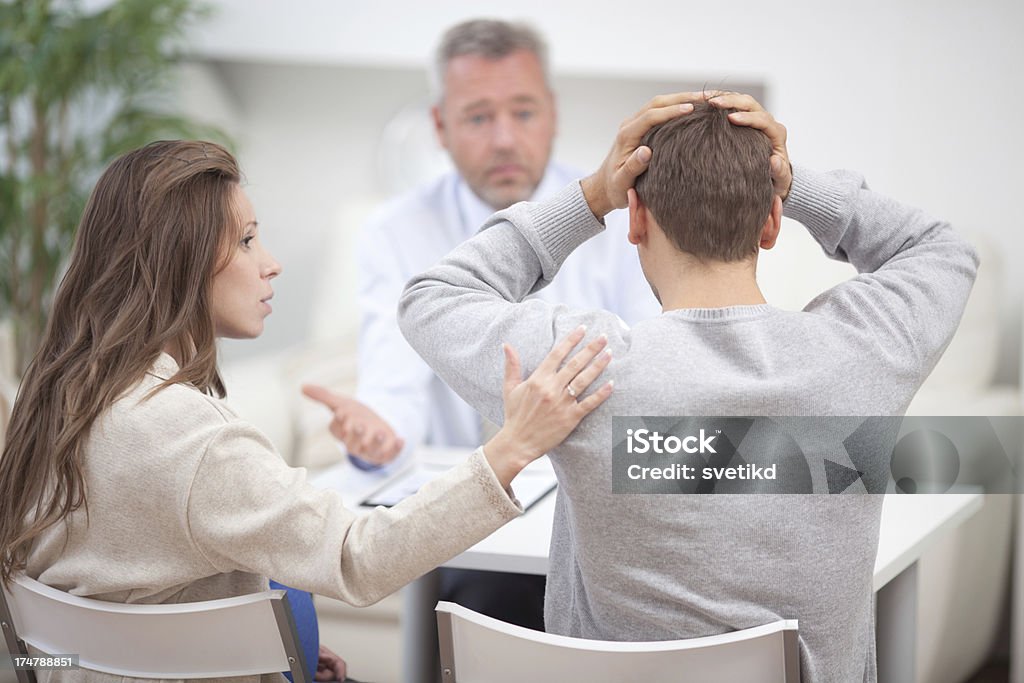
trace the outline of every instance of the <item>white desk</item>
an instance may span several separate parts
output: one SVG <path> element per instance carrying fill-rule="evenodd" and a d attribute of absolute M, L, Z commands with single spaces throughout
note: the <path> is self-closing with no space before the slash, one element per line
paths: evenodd
<path fill-rule="evenodd" d="M 980 493 L 914 496 L 887 496 L 883 505 L 879 544 L 874 573 L 874 586 L 877 602 L 877 650 L 879 681 L 915 681 L 917 591 L 917 563 L 922 554 L 942 536 L 978 511 L 984 502 Z M 521 516 L 444 565 L 451 567 L 546 575 L 555 497 L 552 493 Z M 431 572 L 405 589 L 402 620 L 403 654 L 403 680 L 407 683 L 433 683 L 437 676 L 436 623 L 433 608 L 437 601 L 438 590 L 436 572 Z M 347 496 L 347 504 L 352 505 L 382 483 L 379 475 L 361 472 L 347 464 L 329 470 L 316 479 L 319 485 L 335 487 Z M 452 452 L 430 451 L 424 454 L 427 459 L 453 457 Z M 550 467 L 542 462 L 532 467 Z"/>

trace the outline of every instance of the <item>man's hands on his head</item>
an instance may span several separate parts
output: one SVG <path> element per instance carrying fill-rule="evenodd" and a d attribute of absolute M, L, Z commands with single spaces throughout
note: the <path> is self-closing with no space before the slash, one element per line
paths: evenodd
<path fill-rule="evenodd" d="M 766 134 L 772 143 L 773 150 L 770 162 L 772 177 L 776 193 L 784 200 L 788 195 L 792 180 L 792 168 L 786 147 L 787 130 L 751 96 L 739 93 L 720 91 L 703 91 L 671 94 L 654 98 L 642 109 L 622 123 L 611 150 L 599 169 L 595 173 L 581 181 L 581 188 L 591 210 L 599 218 L 614 209 L 627 207 L 627 190 L 634 186 L 636 178 L 645 171 L 651 157 L 651 150 L 639 144 L 644 136 L 652 127 L 693 111 L 693 103 L 706 101 L 714 106 L 739 110 L 728 115 L 732 123 L 756 128 Z"/>
<path fill-rule="evenodd" d="M 792 181 L 792 168 L 786 146 L 787 132 L 785 127 L 780 123 L 751 96 L 733 92 L 714 91 L 707 93 L 709 103 L 720 108 L 729 108 L 739 110 L 728 115 L 733 124 L 752 127 L 765 133 L 771 142 L 773 150 L 770 159 L 771 173 L 775 191 L 783 201 L 788 197 Z"/>
<path fill-rule="evenodd" d="M 373 465 L 382 465 L 394 460 L 404 447 L 404 440 L 397 435 L 389 424 L 367 406 L 351 397 L 335 393 L 323 387 L 309 384 L 301 387 L 304 395 L 323 404 L 333 412 L 333 418 L 329 428 L 333 436 L 344 443 L 350 454 Z"/>

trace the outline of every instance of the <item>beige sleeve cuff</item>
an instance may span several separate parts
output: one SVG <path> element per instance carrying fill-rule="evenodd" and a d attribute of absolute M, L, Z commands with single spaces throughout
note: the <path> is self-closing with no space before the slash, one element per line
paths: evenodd
<path fill-rule="evenodd" d="M 507 488 L 501 488 L 501 485 L 485 457 L 483 444 L 474 451 L 469 460 L 484 470 L 479 476 L 485 480 L 490 480 L 492 488 L 496 487 L 504 492 L 505 497 L 520 514 L 524 511 L 521 503 L 517 498 L 511 485 Z M 494 503 L 500 507 L 505 506 L 497 501 Z"/>

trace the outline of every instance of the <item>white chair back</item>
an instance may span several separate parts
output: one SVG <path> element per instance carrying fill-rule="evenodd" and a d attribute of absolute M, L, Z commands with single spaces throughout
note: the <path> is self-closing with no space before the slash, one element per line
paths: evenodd
<path fill-rule="evenodd" d="M 746 683 L 800 683 L 797 620 L 783 620 L 750 629 L 718 635 L 684 640 L 648 642 L 620 642 L 580 639 L 549 634 L 512 625 L 485 616 L 453 603 L 439 601 L 437 608 L 442 676 L 442 683 L 501 683 L 585 681 L 589 683 L 621 683 L 625 681 L 643 681 L 647 683 L 720 683 L 724 681 L 742 681 Z"/>
<path fill-rule="evenodd" d="M 308 683 L 303 655 L 285 591 L 277 590 L 205 602 L 149 605 L 117 603 L 78 597 L 53 588 L 20 574 L 0 594 L 0 617 L 9 652 L 27 654 L 25 643 L 49 655 L 79 655 L 79 667 L 128 677 L 180 679 L 243 676 L 290 671 L 296 683 Z M 34 678 L 19 670 L 19 683 L 30 683 Z"/>

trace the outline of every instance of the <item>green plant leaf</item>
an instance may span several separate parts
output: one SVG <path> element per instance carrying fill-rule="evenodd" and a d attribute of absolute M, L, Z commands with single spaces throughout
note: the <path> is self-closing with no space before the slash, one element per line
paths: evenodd
<path fill-rule="evenodd" d="M 86 12 L 76 0 L 0 0 L 0 318 L 10 318 L 16 337 L 16 367 L 22 369 L 39 341 L 56 278 L 68 256 L 88 191 L 105 165 L 119 154 L 160 138 L 202 138 L 230 143 L 223 131 L 188 120 L 173 109 L 169 101 L 176 65 L 181 55 L 187 30 L 209 12 L 194 0 L 117 0 L 96 11 Z"/>

